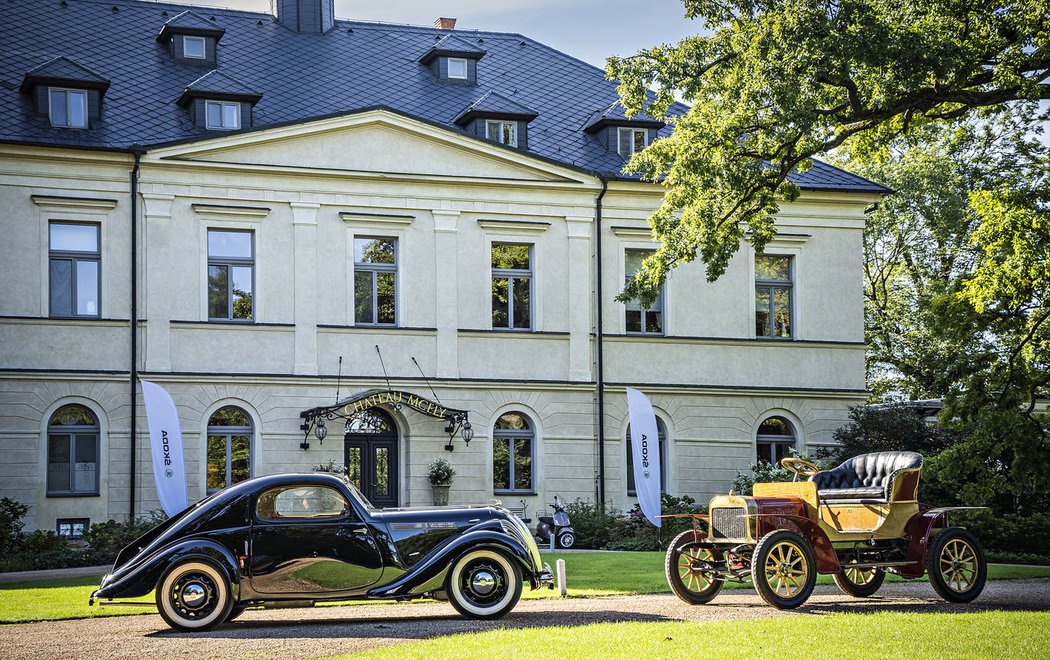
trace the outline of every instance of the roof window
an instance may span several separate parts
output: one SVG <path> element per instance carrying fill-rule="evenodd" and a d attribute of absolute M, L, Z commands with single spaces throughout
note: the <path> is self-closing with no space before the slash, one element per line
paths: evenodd
<path fill-rule="evenodd" d="M 36 115 L 46 115 L 52 127 L 63 128 L 88 129 L 101 118 L 101 100 L 109 86 L 109 81 L 90 69 L 66 57 L 58 57 L 32 69 L 25 74 L 20 90 L 32 96 Z"/>

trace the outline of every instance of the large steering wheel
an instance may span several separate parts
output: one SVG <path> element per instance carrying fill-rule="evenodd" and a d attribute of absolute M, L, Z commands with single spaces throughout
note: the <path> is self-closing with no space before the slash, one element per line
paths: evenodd
<path fill-rule="evenodd" d="M 787 457 L 780 460 L 780 465 L 784 468 L 795 474 L 793 481 L 797 481 L 799 476 L 810 477 L 818 473 L 820 470 L 818 466 L 808 461 L 795 457 Z"/>

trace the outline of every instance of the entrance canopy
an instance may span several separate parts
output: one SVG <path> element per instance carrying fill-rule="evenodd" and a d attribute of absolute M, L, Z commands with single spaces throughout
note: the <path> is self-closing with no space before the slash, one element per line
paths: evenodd
<path fill-rule="evenodd" d="M 300 416 L 304 421 L 300 428 L 306 435 L 300 447 L 308 450 L 311 431 L 322 443 L 327 434 L 326 420 L 343 420 L 346 427 L 351 425 L 356 415 L 372 408 L 385 405 L 397 410 L 407 407 L 427 416 L 445 420 L 445 431 L 449 436 L 449 441 L 445 448 L 449 451 L 453 450 L 452 441 L 458 432 L 467 445 L 474 436 L 469 420 L 467 411 L 447 407 L 437 402 L 406 391 L 372 389 L 352 395 L 330 406 L 318 407 L 300 412 Z"/>

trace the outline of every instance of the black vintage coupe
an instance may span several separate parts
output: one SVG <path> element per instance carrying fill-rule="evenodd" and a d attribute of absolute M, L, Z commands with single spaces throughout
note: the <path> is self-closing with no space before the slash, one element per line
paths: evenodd
<path fill-rule="evenodd" d="M 112 569 L 91 597 L 91 603 L 114 604 L 112 599 L 142 596 L 155 589 L 158 612 L 171 627 L 183 631 L 205 631 L 232 619 L 251 606 L 308 606 L 317 601 L 364 599 L 410 599 L 428 596 L 449 601 L 463 616 L 478 619 L 500 618 L 516 605 L 526 581 L 534 588 L 553 585 L 550 567 L 542 563 L 535 541 L 519 518 L 499 506 L 376 510 L 352 483 L 331 474 L 286 474 L 251 479 L 211 495 L 149 531 L 119 553 Z"/>

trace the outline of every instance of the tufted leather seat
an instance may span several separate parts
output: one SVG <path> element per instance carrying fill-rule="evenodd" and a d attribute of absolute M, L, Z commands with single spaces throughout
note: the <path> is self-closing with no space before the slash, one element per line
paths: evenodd
<path fill-rule="evenodd" d="M 892 451 L 864 454 L 849 459 L 834 469 L 819 472 L 811 477 L 809 481 L 816 482 L 818 496 L 825 500 L 876 500 L 888 502 L 892 492 L 894 478 L 903 470 L 920 468 L 922 464 L 922 456 L 918 453 L 906 451 Z"/>

